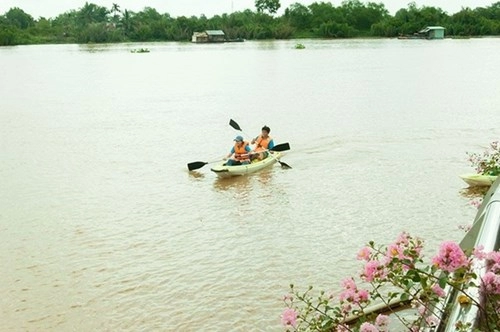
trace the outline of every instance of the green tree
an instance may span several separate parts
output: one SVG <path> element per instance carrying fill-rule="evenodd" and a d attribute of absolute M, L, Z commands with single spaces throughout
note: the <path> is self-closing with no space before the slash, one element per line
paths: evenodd
<path fill-rule="evenodd" d="M 81 26 L 85 26 L 94 23 L 102 23 L 108 21 L 108 17 L 109 11 L 104 7 L 99 6 L 92 3 L 86 2 L 84 6 L 80 10 L 76 12 L 76 21 L 77 25 Z"/>
<path fill-rule="evenodd" d="M 388 11 L 386 10 L 384 5 L 371 2 L 365 5 L 358 0 L 350 0 L 342 2 L 341 9 L 344 14 L 346 20 L 349 25 L 354 28 L 361 31 L 369 31 L 372 25 L 380 21 L 388 15 Z"/>
<path fill-rule="evenodd" d="M 319 27 L 321 24 L 329 22 L 345 23 L 345 19 L 341 10 L 335 7 L 330 3 L 323 2 L 319 3 L 314 2 L 309 7 L 311 12 L 312 18 L 312 25 L 315 27 Z"/>
<path fill-rule="evenodd" d="M 6 22 L 9 25 L 11 25 L 20 29 L 26 29 L 33 26 L 35 22 L 32 16 L 26 13 L 21 9 L 17 7 L 14 7 L 7 11 L 4 16 L 5 16 Z"/>
<path fill-rule="evenodd" d="M 469 8 L 463 8 L 461 11 L 451 16 L 451 20 L 452 26 L 451 33 L 454 35 L 463 35 L 467 36 L 474 35 L 481 35 L 481 29 L 482 17 L 479 16 L 478 13 Z"/>
<path fill-rule="evenodd" d="M 313 18 L 313 14 L 309 8 L 299 3 L 294 3 L 288 7 L 285 11 L 284 15 L 288 21 L 291 26 L 302 30 L 306 29 L 310 29 Z"/>
<path fill-rule="evenodd" d="M 274 14 L 278 11 L 281 6 L 280 1 L 278 0 L 255 0 L 255 6 L 258 12 L 262 12 L 266 11 L 270 14 Z"/>
<path fill-rule="evenodd" d="M 18 29 L 11 26 L 9 26 L 4 23 L 2 23 L 2 17 L 0 17 L 0 46 L 4 46 L 15 45 L 17 44 L 17 31 Z"/>

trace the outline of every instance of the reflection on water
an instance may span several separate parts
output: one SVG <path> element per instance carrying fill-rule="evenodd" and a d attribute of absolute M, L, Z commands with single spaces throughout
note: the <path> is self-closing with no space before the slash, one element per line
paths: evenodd
<path fill-rule="evenodd" d="M 188 171 L 189 176 L 193 178 L 195 180 L 200 180 L 205 178 L 205 174 L 199 171 L 195 170 L 191 171 Z"/>
<path fill-rule="evenodd" d="M 461 190 L 460 191 L 460 195 L 466 198 L 472 199 L 477 198 L 482 198 L 486 194 L 490 187 L 488 186 L 476 186 L 472 187 L 468 187 Z"/>
<path fill-rule="evenodd" d="M 253 189 L 256 182 L 261 184 L 266 185 L 271 181 L 273 169 L 269 168 L 256 173 L 240 176 L 231 177 L 227 178 L 223 178 L 217 177 L 214 181 L 213 187 L 217 191 L 228 191 L 233 190 L 239 192 L 246 192 Z"/>

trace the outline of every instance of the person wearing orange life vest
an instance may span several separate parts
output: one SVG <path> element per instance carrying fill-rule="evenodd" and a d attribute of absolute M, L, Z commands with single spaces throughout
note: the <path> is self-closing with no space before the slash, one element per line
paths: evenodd
<path fill-rule="evenodd" d="M 234 138 L 235 143 L 230 152 L 226 158 L 229 158 L 225 164 L 225 165 L 229 166 L 246 164 L 250 164 L 250 155 L 251 149 L 248 143 L 249 142 L 245 142 L 242 136 L 236 136 L 235 140 Z"/>
<path fill-rule="evenodd" d="M 251 144 L 255 144 L 254 152 L 262 152 L 255 155 L 260 161 L 268 156 L 268 150 L 272 149 L 275 145 L 273 140 L 269 135 L 270 131 L 269 127 L 265 125 L 265 126 L 262 127 L 260 135 L 253 139 L 252 138 Z"/>

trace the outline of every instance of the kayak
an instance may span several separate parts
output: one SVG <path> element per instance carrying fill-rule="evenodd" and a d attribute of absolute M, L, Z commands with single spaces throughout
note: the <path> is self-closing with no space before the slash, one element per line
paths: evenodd
<path fill-rule="evenodd" d="M 228 177 L 239 176 L 254 173 L 270 166 L 276 163 L 281 156 L 281 152 L 275 152 L 268 155 L 268 157 L 262 160 L 254 160 L 252 163 L 243 165 L 228 166 L 223 163 L 217 165 L 211 168 L 211 171 L 215 172 L 219 177 Z"/>
<path fill-rule="evenodd" d="M 471 187 L 490 186 L 497 178 L 497 176 L 486 175 L 478 174 L 464 174 L 459 176 Z"/>

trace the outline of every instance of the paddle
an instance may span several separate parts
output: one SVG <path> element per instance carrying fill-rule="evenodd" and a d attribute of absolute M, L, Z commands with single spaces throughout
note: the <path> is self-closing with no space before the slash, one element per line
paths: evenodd
<path fill-rule="evenodd" d="M 289 144 L 287 143 L 283 143 L 277 145 L 271 149 L 268 150 L 273 151 L 282 151 L 289 150 L 290 148 Z M 247 136 L 251 136 L 245 133 L 244 133 L 240 126 L 239 126 L 237 122 L 230 118 L 229 125 L 232 127 L 236 130 L 240 131 L 246 135 Z M 287 168 L 291 169 L 292 167 L 285 163 L 274 157 L 272 153 L 269 154 L 275 159 L 275 160 L 279 162 L 282 167 L 283 168 Z M 279 149 L 284 148 L 283 150 Z"/>
<path fill-rule="evenodd" d="M 221 160 L 217 160 L 208 162 L 199 161 L 188 163 L 187 166 L 189 171 L 195 170 L 201 168 L 206 165 L 212 163 L 218 162 L 223 160 L 224 159 L 219 159 Z"/>

